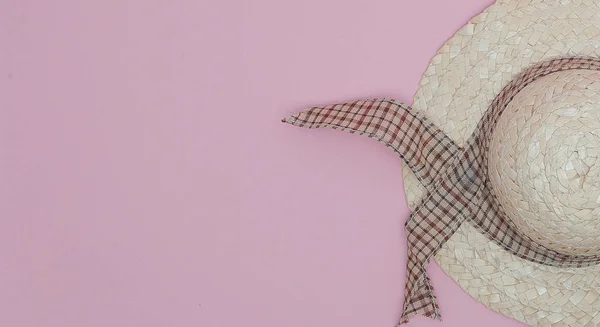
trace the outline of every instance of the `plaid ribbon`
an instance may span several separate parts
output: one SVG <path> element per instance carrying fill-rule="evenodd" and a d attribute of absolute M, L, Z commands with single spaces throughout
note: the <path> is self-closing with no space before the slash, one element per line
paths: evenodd
<path fill-rule="evenodd" d="M 427 264 L 440 248 L 456 231 L 465 220 L 469 220 L 481 232 L 507 251 L 521 258 L 541 264 L 560 267 L 582 267 L 600 263 L 600 255 L 569 255 L 543 246 L 527 236 L 521 234 L 504 212 L 494 196 L 487 175 L 487 156 L 490 142 L 497 120 L 515 95 L 538 78 L 560 71 L 575 69 L 600 70 L 600 60 L 596 58 L 568 57 L 543 62 L 527 69 L 505 87 L 492 103 L 479 123 L 475 131 L 462 148 L 458 146 L 422 114 L 411 110 L 408 106 L 395 100 L 385 99 L 365 100 L 308 109 L 284 119 L 283 121 L 300 127 L 315 128 L 327 127 L 365 135 L 378 141 L 393 149 L 414 172 L 427 191 L 427 195 L 411 215 L 406 224 L 408 246 L 407 279 L 405 290 L 404 308 L 400 323 L 404 323 L 417 314 L 437 319 L 441 318 L 439 307 L 426 270 Z"/>

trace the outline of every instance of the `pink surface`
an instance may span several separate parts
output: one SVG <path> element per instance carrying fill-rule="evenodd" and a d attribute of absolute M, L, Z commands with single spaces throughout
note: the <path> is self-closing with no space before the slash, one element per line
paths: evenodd
<path fill-rule="evenodd" d="M 329 130 L 305 130 L 279 123 L 281 117 L 308 106 L 369 97 L 393 97 L 410 103 L 421 76 L 438 47 L 471 17 L 491 4 L 491 0 L 349 1 L 337 0 L 282 1 L 270 0 L 240 1 L 154 0 L 54 1 L 4 0 L 0 4 L 0 326 L 22 327 L 139 326 L 184 326 L 219 327 L 394 326 L 400 314 L 404 284 L 405 242 L 403 224 L 408 214 L 402 184 L 400 158 L 380 144 L 365 138 Z M 446 319 L 441 323 L 422 318 L 415 318 L 409 326 L 521 326 L 516 322 L 488 310 L 470 298 L 434 264 L 429 267 Z"/>

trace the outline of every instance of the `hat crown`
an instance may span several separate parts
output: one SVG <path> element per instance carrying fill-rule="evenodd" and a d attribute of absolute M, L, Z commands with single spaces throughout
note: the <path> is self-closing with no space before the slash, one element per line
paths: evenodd
<path fill-rule="evenodd" d="M 600 254 L 600 71 L 577 69 L 557 72 L 537 79 L 518 93 L 507 106 L 498 121 L 490 143 L 488 158 L 488 176 L 494 194 L 508 217 L 519 231 L 540 244 L 563 253 L 574 254 Z"/>

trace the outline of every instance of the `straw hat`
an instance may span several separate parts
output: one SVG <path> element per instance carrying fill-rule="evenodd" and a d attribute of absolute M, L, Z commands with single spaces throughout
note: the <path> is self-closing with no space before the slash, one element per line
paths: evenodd
<path fill-rule="evenodd" d="M 474 298 L 493 310 L 528 324 L 538 326 L 597 326 L 600 322 L 600 147 L 600 2 L 592 0 L 499 0 L 473 19 L 439 50 L 423 77 L 411 108 L 397 101 L 386 99 L 367 100 L 308 109 L 283 120 L 289 123 L 310 128 L 329 127 L 366 135 L 386 144 L 404 158 L 404 183 L 409 205 L 413 212 L 407 223 L 408 239 L 408 274 L 402 323 L 418 314 L 440 319 L 440 311 L 424 267 L 432 257 L 443 270 Z"/>

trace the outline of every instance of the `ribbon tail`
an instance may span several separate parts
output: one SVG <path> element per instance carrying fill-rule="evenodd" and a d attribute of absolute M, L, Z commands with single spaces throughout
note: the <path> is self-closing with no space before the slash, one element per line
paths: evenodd
<path fill-rule="evenodd" d="M 438 302 L 429 278 L 426 272 L 426 267 L 422 265 L 418 269 L 412 270 L 415 272 L 409 274 L 405 291 L 404 306 L 403 313 L 400 319 L 399 325 L 409 322 L 412 317 L 420 315 L 437 320 L 441 320 L 441 316 Z"/>
<path fill-rule="evenodd" d="M 407 279 L 405 289 L 404 303 L 403 312 L 399 324 L 407 323 L 413 316 L 425 316 L 437 320 L 441 320 L 441 316 L 439 306 L 429 277 L 426 270 L 427 265 L 437 250 L 435 242 L 441 235 L 438 231 L 432 232 L 420 224 L 423 212 L 416 212 L 407 222 L 408 247 L 407 270 Z M 427 242 L 427 246 L 422 246 Z"/>
<path fill-rule="evenodd" d="M 309 128 L 332 128 L 367 136 L 380 142 L 394 150 L 415 173 L 417 177 L 425 187 L 432 187 L 458 151 L 459 147 L 421 113 L 415 112 L 408 106 L 398 101 L 389 99 L 372 99 L 319 107 L 313 107 L 285 118 L 281 121 L 297 126 Z"/>
<path fill-rule="evenodd" d="M 383 99 L 358 101 L 321 107 L 314 107 L 283 119 L 284 122 L 297 126 L 309 128 L 321 128 L 325 127 L 347 131 L 367 136 L 383 143 L 394 150 L 412 170 L 420 181 L 429 191 L 428 196 L 407 222 L 408 255 L 407 276 L 404 307 L 401 323 L 406 322 L 415 315 L 421 315 L 441 320 L 440 311 L 426 269 L 426 265 L 440 247 L 458 229 L 464 218 L 457 218 L 465 208 L 466 203 L 463 199 L 464 195 L 454 189 L 453 185 L 460 184 L 448 172 L 462 150 L 454 142 L 422 114 L 411 110 L 408 106 L 395 100 Z M 449 181 L 444 181 L 447 176 L 451 176 Z"/>
<path fill-rule="evenodd" d="M 470 191 L 470 184 L 466 182 L 459 184 L 458 175 L 451 175 L 450 179 L 441 182 L 436 189 L 429 193 L 428 197 L 415 211 L 406 223 L 408 247 L 407 274 L 403 314 L 399 324 L 408 322 L 411 317 L 418 315 L 429 317 L 441 321 L 441 315 L 435 294 L 426 270 L 427 265 L 443 245 L 459 228 L 469 214 L 469 201 L 463 199 L 464 195 Z M 457 192 L 456 185 L 460 186 Z"/>

